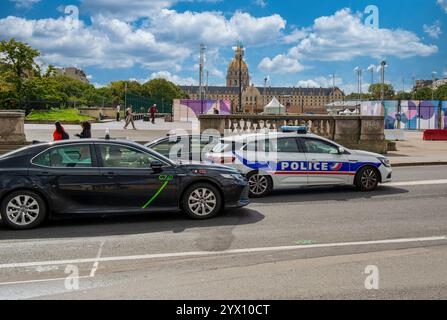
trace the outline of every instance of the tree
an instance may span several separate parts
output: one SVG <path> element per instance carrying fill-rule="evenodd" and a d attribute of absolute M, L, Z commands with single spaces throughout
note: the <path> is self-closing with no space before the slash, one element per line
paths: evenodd
<path fill-rule="evenodd" d="M 159 78 L 161 79 L 154 79 L 147 82 L 142 85 L 142 92 L 144 96 L 157 100 L 162 100 L 171 102 L 175 99 L 187 98 L 187 96 L 178 86 L 171 82 L 167 80 Z"/>
<path fill-rule="evenodd" d="M 25 43 L 19 42 L 14 39 L 10 39 L 9 41 L 4 40 L 0 41 L 0 62 L 3 66 L 5 72 L 9 77 L 8 82 L 14 84 L 19 104 L 21 106 L 23 95 L 23 85 L 25 77 L 34 76 L 36 72 L 36 64 L 34 59 L 40 55 L 39 51 L 30 47 L 30 46 Z"/>
<path fill-rule="evenodd" d="M 446 84 L 439 87 L 435 90 L 434 96 L 436 100 L 442 100 L 446 101 L 447 99 L 447 84 Z"/>
<path fill-rule="evenodd" d="M 433 91 L 432 88 L 428 87 L 422 87 L 424 88 L 417 89 L 413 94 L 413 99 L 418 100 L 432 100 L 432 95 Z"/>
<path fill-rule="evenodd" d="M 412 98 L 412 94 L 409 92 L 398 91 L 400 92 L 396 93 L 395 97 L 393 98 L 396 100 L 411 100 Z"/>
<path fill-rule="evenodd" d="M 377 100 L 381 100 L 382 84 L 378 83 L 379 84 L 371 84 L 369 87 L 368 92 L 372 95 L 373 99 Z M 395 95 L 395 91 L 392 85 L 390 84 L 384 84 L 384 99 L 393 99 Z"/>

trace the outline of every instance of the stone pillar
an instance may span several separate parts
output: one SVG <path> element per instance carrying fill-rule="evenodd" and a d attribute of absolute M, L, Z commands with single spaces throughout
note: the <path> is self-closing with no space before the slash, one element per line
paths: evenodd
<path fill-rule="evenodd" d="M 3 153 L 8 152 L 25 145 L 26 141 L 24 126 L 25 113 L 20 111 L 9 111 L 5 110 L 0 112 L 0 154 Z"/>
<path fill-rule="evenodd" d="M 387 152 L 387 147 L 385 142 L 384 127 L 385 129 L 384 117 L 370 116 L 361 116 L 361 133 L 359 143 L 360 148 L 374 152 L 383 154 Z"/>
<path fill-rule="evenodd" d="M 335 131 L 334 134 L 334 141 L 348 148 L 356 149 L 358 146 L 358 142 L 360 138 L 360 118 L 357 116 L 334 116 Z"/>
<path fill-rule="evenodd" d="M 200 115 L 198 116 L 200 123 L 200 131 L 201 133 L 208 129 L 214 129 L 218 131 L 222 135 L 225 133 L 226 125 L 230 121 L 229 117 L 220 115 Z"/>

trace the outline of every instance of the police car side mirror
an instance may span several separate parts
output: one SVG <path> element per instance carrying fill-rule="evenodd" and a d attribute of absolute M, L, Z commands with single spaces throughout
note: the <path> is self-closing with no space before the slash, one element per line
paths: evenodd
<path fill-rule="evenodd" d="M 339 147 L 338 150 L 339 154 L 344 154 L 345 152 L 345 148 L 341 147 Z"/>

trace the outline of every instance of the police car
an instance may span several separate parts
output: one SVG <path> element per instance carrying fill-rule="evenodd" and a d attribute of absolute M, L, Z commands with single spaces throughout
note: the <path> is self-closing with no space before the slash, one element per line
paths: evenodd
<path fill-rule="evenodd" d="M 364 151 L 348 149 L 334 142 L 314 134 L 307 133 L 307 127 L 282 127 L 282 132 L 268 133 L 261 133 L 223 138 L 206 157 L 208 161 L 234 167 L 246 175 L 249 182 L 251 197 L 265 197 L 274 189 L 283 189 L 305 186 L 343 185 L 355 185 L 360 191 L 374 191 L 379 184 L 392 181 L 392 170 L 389 160 L 382 155 Z"/>

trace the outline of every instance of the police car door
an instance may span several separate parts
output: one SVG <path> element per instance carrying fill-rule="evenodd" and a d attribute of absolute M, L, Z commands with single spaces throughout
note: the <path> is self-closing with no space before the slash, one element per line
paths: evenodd
<path fill-rule="evenodd" d="M 344 184 L 348 183 L 350 174 L 349 169 L 349 162 L 345 154 L 340 154 L 338 146 L 327 141 L 316 138 L 307 137 L 299 138 L 306 154 L 308 175 L 308 183 L 312 185 L 339 184 Z"/>
<path fill-rule="evenodd" d="M 306 157 L 303 149 L 302 149 L 296 136 L 289 137 L 280 137 L 270 140 L 270 146 L 269 161 L 276 164 L 276 170 L 273 176 L 276 187 L 289 187 L 305 185 L 307 184 L 307 172 L 303 168 L 306 163 Z"/>

